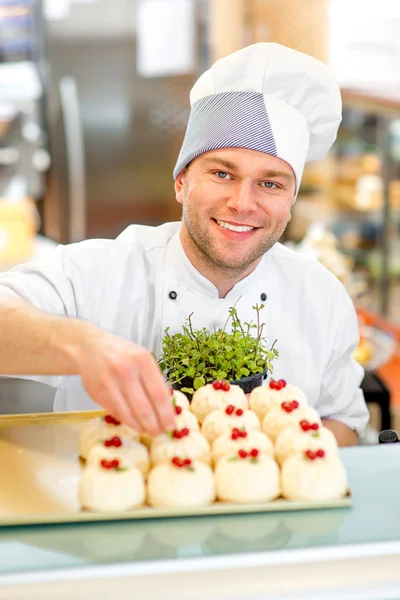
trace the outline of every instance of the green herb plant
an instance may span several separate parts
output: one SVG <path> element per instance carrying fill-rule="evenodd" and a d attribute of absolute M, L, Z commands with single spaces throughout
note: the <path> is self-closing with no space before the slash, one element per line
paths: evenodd
<path fill-rule="evenodd" d="M 183 326 L 183 333 L 169 334 L 169 326 L 165 330 L 165 336 L 162 343 L 162 356 L 159 362 L 160 369 L 167 374 L 169 381 L 173 384 L 188 380 L 192 380 L 192 387 L 181 387 L 181 391 L 191 396 L 196 390 L 210 382 L 225 379 L 231 381 L 236 381 L 249 376 L 267 371 L 273 373 L 273 362 L 279 355 L 278 350 L 274 349 L 275 342 L 269 350 L 266 345 L 266 338 L 262 336 L 265 323 L 260 323 L 260 311 L 264 308 L 264 304 L 252 306 L 256 312 L 256 323 L 251 322 L 242 324 L 238 316 L 236 307 L 231 307 L 224 328 L 210 332 L 205 328 L 194 330 L 191 319 L 193 312 L 188 316 Z M 226 332 L 230 319 L 232 323 L 231 332 Z"/>

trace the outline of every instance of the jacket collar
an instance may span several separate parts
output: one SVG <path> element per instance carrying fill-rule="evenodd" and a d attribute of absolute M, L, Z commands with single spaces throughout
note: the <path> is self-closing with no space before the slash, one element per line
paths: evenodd
<path fill-rule="evenodd" d="M 215 285 L 200 273 L 193 265 L 189 259 L 182 245 L 180 237 L 180 227 L 172 237 L 169 244 L 169 255 L 168 259 L 175 275 L 182 285 L 193 292 L 200 295 L 218 299 L 219 295 L 218 290 Z M 266 258 L 265 255 L 255 269 L 247 276 L 236 284 L 230 291 L 224 299 L 234 298 L 235 299 L 246 294 L 249 290 L 255 287 L 257 283 L 266 281 Z"/>

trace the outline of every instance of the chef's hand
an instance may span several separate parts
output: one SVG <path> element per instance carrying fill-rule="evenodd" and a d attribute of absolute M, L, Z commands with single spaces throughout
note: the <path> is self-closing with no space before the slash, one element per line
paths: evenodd
<path fill-rule="evenodd" d="M 158 435 L 165 431 L 169 431 L 175 428 L 175 416 L 171 396 L 158 366 L 153 356 L 143 347 L 107 332 L 101 331 L 85 339 L 81 347 L 79 371 L 84 387 L 92 399 L 103 407 L 117 419 L 140 431 L 146 431 L 153 435 Z"/>

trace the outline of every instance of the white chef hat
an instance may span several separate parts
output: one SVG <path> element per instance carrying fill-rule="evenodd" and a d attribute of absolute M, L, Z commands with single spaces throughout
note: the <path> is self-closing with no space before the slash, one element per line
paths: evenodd
<path fill-rule="evenodd" d="M 332 71 L 322 62 L 308 55 L 275 43 L 257 43 L 233 53 L 219 60 L 197 80 L 190 93 L 191 111 L 182 147 L 173 174 L 175 179 L 186 165 L 202 153 L 218 148 L 237 147 L 253 149 L 273 155 L 286 161 L 292 168 L 296 177 L 296 195 L 299 187 L 305 163 L 323 157 L 334 143 L 341 118 L 341 97 L 338 84 Z"/>

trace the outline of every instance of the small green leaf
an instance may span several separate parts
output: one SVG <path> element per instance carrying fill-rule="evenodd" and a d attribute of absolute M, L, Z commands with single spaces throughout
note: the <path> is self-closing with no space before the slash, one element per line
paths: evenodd
<path fill-rule="evenodd" d="M 317 438 L 321 437 L 320 436 L 320 434 L 316 432 L 317 433 L 314 433 L 313 432 L 312 437 Z"/>
<path fill-rule="evenodd" d="M 128 470 L 128 467 L 115 467 L 114 470 L 118 472 L 124 471 Z"/>
<path fill-rule="evenodd" d="M 204 377 L 196 377 L 193 382 L 193 386 L 196 391 L 198 389 L 205 385 L 205 382 Z"/>
<path fill-rule="evenodd" d="M 250 462 L 254 464 L 257 463 L 258 463 L 258 459 L 254 457 L 252 457 L 251 459 L 250 457 Z"/>
<path fill-rule="evenodd" d="M 183 393 L 190 394 L 192 395 L 194 393 L 194 389 L 192 388 L 182 387 L 180 391 Z"/>
<path fill-rule="evenodd" d="M 235 456 L 230 458 L 226 461 L 229 462 L 233 462 L 238 461 L 238 457 Z"/>

